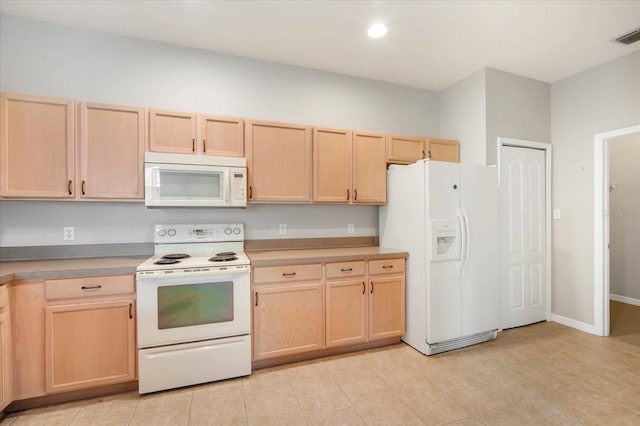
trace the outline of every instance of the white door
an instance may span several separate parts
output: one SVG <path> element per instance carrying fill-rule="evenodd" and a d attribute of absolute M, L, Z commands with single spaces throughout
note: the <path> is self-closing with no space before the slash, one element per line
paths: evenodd
<path fill-rule="evenodd" d="M 545 253 L 546 247 L 545 234 L 545 191 L 546 185 L 545 154 L 543 150 L 519 147 L 502 146 L 500 156 L 500 199 L 502 240 L 501 249 L 501 280 L 502 328 L 510 328 L 535 323 L 546 319 L 546 304 Z"/>

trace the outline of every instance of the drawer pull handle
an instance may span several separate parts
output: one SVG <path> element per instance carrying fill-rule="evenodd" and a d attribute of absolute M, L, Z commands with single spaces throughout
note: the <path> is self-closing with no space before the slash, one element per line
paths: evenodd
<path fill-rule="evenodd" d="M 393 265 L 386 265 L 381 267 L 384 269 L 392 269 L 393 267 Z"/>
<path fill-rule="evenodd" d="M 341 272 L 350 272 L 354 269 L 350 268 L 341 268 Z"/>
<path fill-rule="evenodd" d="M 101 289 L 102 287 L 102 285 L 98 285 L 94 286 L 81 286 L 81 289 L 84 290 L 94 290 Z"/>
<path fill-rule="evenodd" d="M 295 276 L 296 274 L 296 272 L 291 272 L 293 273 L 282 273 L 282 276 Z"/>

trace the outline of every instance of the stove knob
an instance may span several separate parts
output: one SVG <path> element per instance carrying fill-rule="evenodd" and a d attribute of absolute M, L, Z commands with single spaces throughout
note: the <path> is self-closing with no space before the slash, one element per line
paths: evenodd
<path fill-rule="evenodd" d="M 233 229 L 233 234 L 236 235 L 240 234 L 241 231 L 240 228 L 237 227 Z"/>
<path fill-rule="evenodd" d="M 172 228 L 167 231 L 168 236 L 172 237 L 176 235 L 176 230 Z"/>
<path fill-rule="evenodd" d="M 224 231 L 226 235 L 231 235 L 232 233 L 232 229 L 227 227 Z"/>
<path fill-rule="evenodd" d="M 166 230 L 164 229 L 160 229 L 157 231 L 157 235 L 160 237 L 164 237 L 166 234 Z"/>

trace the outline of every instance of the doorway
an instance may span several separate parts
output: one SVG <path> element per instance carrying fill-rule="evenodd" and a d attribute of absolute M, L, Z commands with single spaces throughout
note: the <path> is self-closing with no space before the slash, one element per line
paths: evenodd
<path fill-rule="evenodd" d="M 551 319 L 551 260 L 550 239 L 551 148 L 551 144 L 508 138 L 498 138 L 498 164 L 500 188 L 501 241 L 500 270 L 500 286 L 501 328 L 511 328 Z"/>
<path fill-rule="evenodd" d="M 620 271 L 619 258 L 621 254 L 619 244 L 621 239 L 629 237 L 632 242 L 634 237 L 618 229 L 625 218 L 635 220 L 640 213 L 632 206 L 615 204 L 620 195 L 622 200 L 628 201 L 628 197 L 618 193 L 612 194 L 616 189 L 620 192 L 627 189 L 624 185 L 618 186 L 616 174 L 611 169 L 616 164 L 611 164 L 611 150 L 612 144 L 635 137 L 640 138 L 640 125 L 597 134 L 594 137 L 594 328 L 595 334 L 608 337 L 611 333 L 611 314 L 614 313 L 614 320 L 626 321 L 625 318 L 636 318 L 636 312 L 640 307 L 634 306 L 640 302 L 640 295 L 632 292 L 625 290 L 625 277 L 630 271 Z M 611 281 L 612 271 L 611 256 L 614 254 L 613 270 L 616 281 L 614 288 L 616 293 L 627 293 L 612 295 Z M 626 326 L 618 321 L 619 326 L 626 332 Z M 618 302 L 623 302 L 629 306 L 624 306 Z M 612 241 L 614 243 L 613 252 L 611 245 Z M 614 203 L 612 207 L 612 196 Z"/>

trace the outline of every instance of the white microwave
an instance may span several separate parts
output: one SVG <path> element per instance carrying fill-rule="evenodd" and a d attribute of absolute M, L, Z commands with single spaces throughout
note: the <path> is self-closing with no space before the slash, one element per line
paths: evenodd
<path fill-rule="evenodd" d="M 145 155 L 145 206 L 150 207 L 246 207 L 247 203 L 246 190 L 246 159 L 233 157 L 218 157 L 199 155 L 171 154 L 148 152 Z"/>

